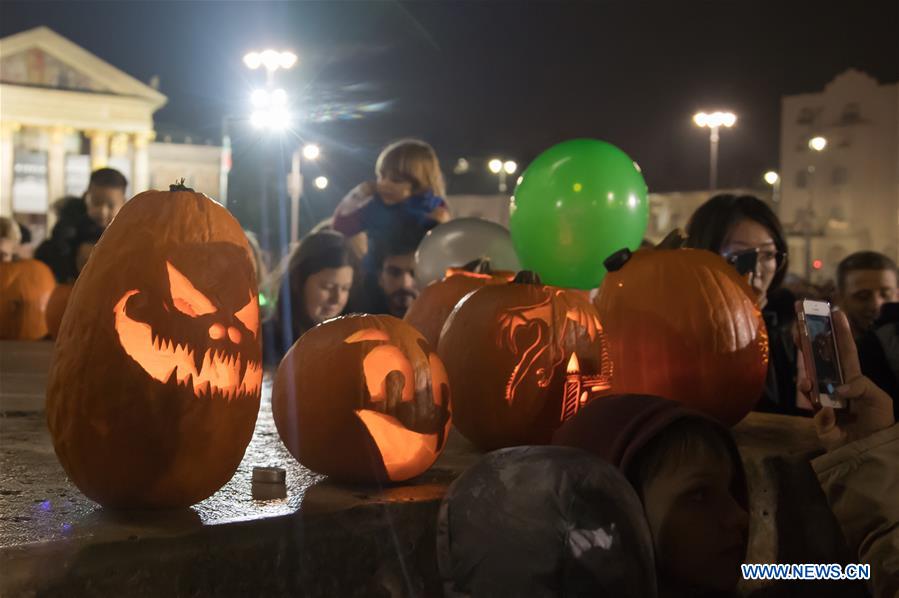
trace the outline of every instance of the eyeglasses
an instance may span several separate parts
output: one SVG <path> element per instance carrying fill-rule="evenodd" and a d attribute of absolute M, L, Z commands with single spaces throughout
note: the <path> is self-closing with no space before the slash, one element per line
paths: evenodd
<path fill-rule="evenodd" d="M 754 248 L 734 252 L 730 252 L 722 254 L 725 260 L 737 269 L 738 273 L 742 275 L 750 274 L 754 272 L 759 261 L 764 265 L 774 263 L 775 265 L 775 271 L 779 271 L 785 264 L 787 253 L 782 251 L 777 251 L 768 249 Z"/>

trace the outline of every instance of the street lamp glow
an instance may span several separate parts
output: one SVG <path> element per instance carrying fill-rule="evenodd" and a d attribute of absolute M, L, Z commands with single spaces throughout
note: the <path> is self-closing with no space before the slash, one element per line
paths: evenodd
<path fill-rule="evenodd" d="M 819 152 L 824 150 L 827 145 L 827 139 L 821 136 L 816 136 L 809 140 L 809 148 Z"/>
<path fill-rule="evenodd" d="M 319 176 L 314 179 L 314 186 L 319 189 L 323 190 L 327 188 L 329 182 L 326 176 Z"/>
<path fill-rule="evenodd" d="M 267 127 L 270 121 L 270 113 L 267 111 L 263 111 L 254 111 L 251 115 L 250 122 L 254 128 L 263 128 Z"/>
<path fill-rule="evenodd" d="M 281 62 L 280 57 L 280 53 L 272 49 L 268 49 L 263 51 L 260 56 L 262 65 L 269 71 L 273 71 L 279 68 Z"/>
<path fill-rule="evenodd" d="M 506 173 L 510 175 L 514 174 L 517 170 L 518 166 L 516 162 L 512 160 L 508 160 L 503 163 L 503 169 Z"/>
<path fill-rule="evenodd" d="M 725 112 L 717 111 L 710 114 L 703 112 L 696 113 L 693 118 L 694 123 L 700 127 L 718 128 L 723 126 L 728 128 L 733 127 L 736 123 L 737 118 L 735 114 L 731 112 Z"/>
<path fill-rule="evenodd" d="M 306 144 L 302 150 L 303 157 L 308 160 L 313 161 L 317 160 L 320 155 L 321 151 L 319 146 L 315 144 Z"/>
<path fill-rule="evenodd" d="M 463 157 L 458 159 L 454 167 L 453 172 L 456 174 L 464 174 L 468 172 L 470 168 L 470 162 L 465 158 Z"/>
<path fill-rule="evenodd" d="M 252 70 L 256 70 L 261 66 L 262 62 L 261 55 L 257 52 L 250 52 L 243 56 L 243 61 L 246 66 Z"/>
<path fill-rule="evenodd" d="M 251 103 L 254 107 L 259 108 L 263 108 L 268 106 L 270 99 L 269 95 L 267 91 L 263 89 L 257 89 L 252 92 L 251 97 Z"/>
<path fill-rule="evenodd" d="M 275 90 L 271 93 L 270 97 L 272 105 L 278 107 L 282 107 L 286 106 L 288 98 L 285 90 L 280 88 Z"/>
<path fill-rule="evenodd" d="M 696 125 L 700 127 L 704 127 L 707 126 L 708 118 L 710 116 L 703 112 L 699 112 L 694 115 L 693 120 Z"/>
<path fill-rule="evenodd" d="M 288 51 L 282 51 L 279 56 L 280 62 L 279 66 L 283 69 L 289 69 L 296 64 L 297 60 L 297 55 L 292 52 Z"/>
<path fill-rule="evenodd" d="M 499 159 L 495 158 L 488 161 L 488 168 L 492 173 L 497 174 L 501 172 L 503 168 L 503 161 Z"/>
<path fill-rule="evenodd" d="M 777 172 L 773 171 L 767 171 L 764 175 L 764 180 L 770 185 L 774 185 L 779 181 L 779 176 Z"/>
<path fill-rule="evenodd" d="M 275 130 L 283 130 L 289 128 L 291 121 L 291 115 L 285 110 L 280 110 L 276 109 L 271 111 L 269 114 L 269 126 Z"/>

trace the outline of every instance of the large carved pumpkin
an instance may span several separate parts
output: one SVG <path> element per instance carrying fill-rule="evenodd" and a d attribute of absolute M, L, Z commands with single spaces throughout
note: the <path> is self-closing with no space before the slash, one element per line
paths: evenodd
<path fill-rule="evenodd" d="M 328 320 L 306 332 L 286 354 L 277 371 L 273 391 L 273 415 L 280 437 L 293 456 L 308 468 L 344 481 L 361 482 L 403 481 L 427 471 L 444 448 L 450 427 L 450 391 L 443 363 L 417 330 L 400 320 L 391 316 L 355 315 Z"/>
<path fill-rule="evenodd" d="M 609 271 L 595 300 L 597 310 L 606 327 L 611 357 L 616 366 L 613 388 L 616 394 L 647 394 L 670 398 L 705 412 L 729 425 L 735 424 L 749 412 L 761 396 L 766 375 L 768 358 L 767 332 L 760 311 L 753 300 L 750 287 L 724 259 L 709 251 L 692 249 L 647 250 L 635 252 L 616 270 Z"/>
<path fill-rule="evenodd" d="M 22 260 L 10 262 L 0 262 L 0 339 L 15 340 L 37 340 L 45 337 L 47 333 L 45 314 L 47 304 L 56 284 L 52 271 L 43 263 L 37 260 Z"/>
<path fill-rule="evenodd" d="M 73 284 L 61 284 L 56 286 L 50 297 L 47 305 L 45 317 L 47 329 L 50 338 L 55 339 L 58 335 L 59 330 L 66 307 L 73 288 Z"/>
<path fill-rule="evenodd" d="M 228 211 L 208 197 L 177 185 L 169 192 L 147 191 L 128 201 L 105 232 L 79 276 L 67 306 L 56 343 L 56 360 L 50 375 L 47 403 L 48 422 L 57 455 L 69 477 L 87 497 L 109 507 L 174 507 L 190 505 L 210 496 L 232 477 L 253 434 L 260 398 L 262 373 L 257 285 L 245 234 Z"/>
<path fill-rule="evenodd" d="M 443 325 L 459 300 L 469 293 L 486 285 L 507 282 L 514 278 L 514 271 L 491 271 L 489 259 L 479 259 L 460 267 L 447 269 L 444 279 L 430 283 L 421 293 L 406 313 L 403 319 L 420 331 L 433 348 L 437 346 Z"/>
<path fill-rule="evenodd" d="M 445 364 L 453 390 L 454 422 L 459 431 L 481 448 L 487 450 L 516 445 L 548 443 L 555 429 L 585 403 L 608 389 L 612 366 L 607 353 L 602 326 L 594 308 L 584 294 L 541 284 L 533 273 L 522 272 L 511 283 L 486 286 L 472 293 L 457 305 L 445 324 L 438 351 Z"/>

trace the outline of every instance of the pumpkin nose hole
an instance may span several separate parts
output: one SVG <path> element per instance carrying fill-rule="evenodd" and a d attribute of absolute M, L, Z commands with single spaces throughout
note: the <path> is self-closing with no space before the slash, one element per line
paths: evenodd
<path fill-rule="evenodd" d="M 231 342 L 235 344 L 239 344 L 241 340 L 241 334 L 239 330 L 234 327 L 228 327 L 228 335 Z"/>
<path fill-rule="evenodd" d="M 209 337 L 214 340 L 218 340 L 224 337 L 225 333 L 225 329 L 223 325 L 217 323 L 210 326 L 209 331 Z"/>

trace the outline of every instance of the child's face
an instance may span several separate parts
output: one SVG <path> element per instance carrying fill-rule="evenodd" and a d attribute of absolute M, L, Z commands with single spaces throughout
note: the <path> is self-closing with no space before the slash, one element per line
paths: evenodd
<path fill-rule="evenodd" d="M 705 450 L 664 468 L 643 485 L 644 506 L 652 533 L 658 568 L 668 582 L 691 589 L 733 590 L 740 576 L 740 565 L 745 557 L 747 542 L 748 514 L 735 500 L 729 490 L 734 473 L 732 464 L 726 456 L 714 454 L 711 450 Z"/>
<path fill-rule="evenodd" d="M 382 174 L 378 176 L 377 189 L 378 193 L 385 203 L 389 205 L 403 202 L 412 195 L 412 183 L 394 174 L 386 175 Z"/>

